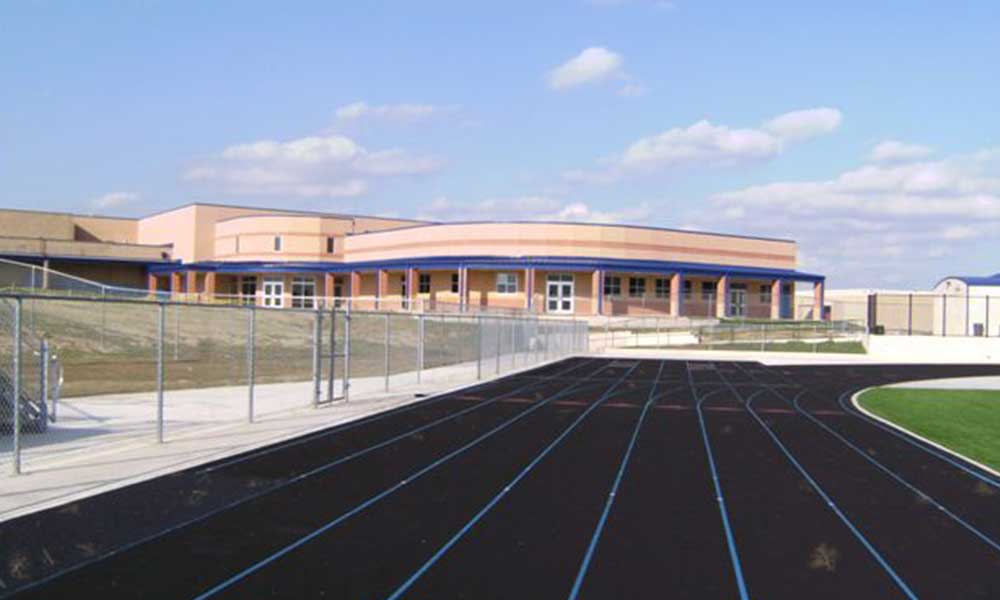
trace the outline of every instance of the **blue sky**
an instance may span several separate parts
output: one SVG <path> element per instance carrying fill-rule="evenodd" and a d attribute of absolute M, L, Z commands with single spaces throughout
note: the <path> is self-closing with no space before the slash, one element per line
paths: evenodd
<path fill-rule="evenodd" d="M 7 2 L 0 6 L 0 206 L 136 216 L 194 200 L 440 219 L 556 219 L 616 221 L 798 239 L 803 270 L 827 273 L 832 287 L 929 287 L 943 275 L 996 273 L 1000 222 L 1000 77 L 1000 5 L 994 2 L 741 2 L 626 0 L 570 0 L 555 2 L 254 3 L 250 2 Z"/>

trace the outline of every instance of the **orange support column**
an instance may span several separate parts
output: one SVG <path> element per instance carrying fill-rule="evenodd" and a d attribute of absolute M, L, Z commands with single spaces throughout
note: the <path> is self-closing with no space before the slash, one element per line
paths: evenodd
<path fill-rule="evenodd" d="M 182 285 L 182 278 L 181 273 L 177 272 L 173 272 L 170 276 L 170 287 L 171 295 L 176 298 L 182 291 L 181 287 Z"/>
<path fill-rule="evenodd" d="M 324 303 L 325 307 L 331 308 L 334 306 L 335 274 L 328 272 L 324 274 L 324 283 L 323 294 L 326 302 Z"/>
<path fill-rule="evenodd" d="M 774 280 L 771 284 L 771 293 L 770 316 L 771 320 L 777 320 L 781 318 L 781 296 L 782 280 Z"/>
<path fill-rule="evenodd" d="M 717 283 L 716 292 L 716 301 L 715 316 L 718 318 L 724 318 L 727 316 L 728 296 L 728 286 L 729 280 L 728 276 L 722 276 Z"/>
<path fill-rule="evenodd" d="M 216 272 L 207 272 L 205 275 L 205 293 L 210 301 L 213 299 L 216 293 Z"/>
<path fill-rule="evenodd" d="M 379 269 L 376 273 L 376 309 L 380 308 L 383 300 L 388 292 L 388 280 L 389 272 L 383 269 Z"/>
<path fill-rule="evenodd" d="M 591 293 L 592 313 L 595 315 L 603 314 L 603 272 L 600 270 L 595 270 L 592 274 Z"/>
<path fill-rule="evenodd" d="M 197 293 L 197 272 L 193 271 L 188 271 L 185 275 L 185 293 L 190 296 L 191 296 Z"/>
<path fill-rule="evenodd" d="M 158 277 L 150 272 L 147 276 L 147 281 L 148 291 L 150 295 L 155 296 L 158 289 Z"/>
<path fill-rule="evenodd" d="M 683 288 L 684 282 L 682 274 L 676 273 L 670 277 L 670 314 L 673 316 L 681 316 L 683 309 Z"/>
<path fill-rule="evenodd" d="M 349 294 L 352 299 L 352 303 L 355 302 L 355 299 L 361 296 L 362 285 L 361 280 L 361 273 L 357 271 L 351 271 L 349 278 Z M 354 309 L 359 307 L 352 305 L 350 308 Z"/>

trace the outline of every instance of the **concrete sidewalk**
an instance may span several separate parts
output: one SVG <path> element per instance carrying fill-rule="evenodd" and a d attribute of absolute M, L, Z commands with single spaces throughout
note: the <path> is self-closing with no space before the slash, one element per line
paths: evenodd
<path fill-rule="evenodd" d="M 392 375 L 389 393 L 385 391 L 385 377 L 354 378 L 351 382 L 350 400 L 311 406 L 313 381 L 255 386 L 255 423 L 247 423 L 247 390 L 246 386 L 170 391 L 165 394 L 164 445 L 156 442 L 156 397 L 154 393 L 124 394 L 69 399 L 60 402 L 57 422 L 44 434 L 23 434 L 22 476 L 10 475 L 9 448 L 0 457 L 0 522 L 85 497 L 316 431 L 420 400 L 428 396 L 477 383 L 477 365 L 473 362 L 422 371 L 419 384 L 415 372 Z M 536 365 L 517 365 L 512 361 L 504 364 L 504 376 Z M 495 368 L 483 372 L 483 381 L 495 376 Z M 336 387 L 337 396 L 341 393 L 339 382 Z"/>

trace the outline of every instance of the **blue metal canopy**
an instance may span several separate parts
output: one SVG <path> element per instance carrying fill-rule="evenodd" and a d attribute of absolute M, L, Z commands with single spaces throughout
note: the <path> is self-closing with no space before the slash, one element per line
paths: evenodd
<path fill-rule="evenodd" d="M 780 279 L 792 281 L 825 282 L 825 276 L 788 269 L 782 269 L 668 261 L 577 257 L 537 256 L 510 257 L 492 256 L 445 256 L 353 262 L 280 262 L 250 261 L 240 262 L 210 261 L 181 264 L 164 264 L 150 265 L 149 272 L 157 275 L 177 272 L 198 271 L 225 273 L 280 273 L 295 272 L 318 273 L 346 273 L 354 271 L 401 270 L 412 268 L 420 270 L 434 270 L 468 268 L 473 269 L 513 269 L 538 268 L 574 271 L 592 271 L 596 270 L 641 273 L 675 273 L 706 276 L 731 276 L 764 279 Z"/>

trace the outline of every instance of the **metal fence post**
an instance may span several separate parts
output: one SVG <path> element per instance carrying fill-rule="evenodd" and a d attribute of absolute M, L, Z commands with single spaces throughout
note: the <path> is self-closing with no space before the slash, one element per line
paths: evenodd
<path fill-rule="evenodd" d="M 157 349 L 157 443 L 163 443 L 164 439 L 164 341 L 166 306 L 161 301 L 158 305 Z"/>
<path fill-rule="evenodd" d="M 313 336 L 313 381 L 312 404 L 314 408 L 319 406 L 321 390 L 322 364 L 321 359 L 322 335 L 322 321 L 323 313 L 318 308 L 315 312 Z"/>
<path fill-rule="evenodd" d="M 947 337 L 947 294 L 943 294 L 942 297 L 943 302 L 942 319 L 942 337 Z"/>
<path fill-rule="evenodd" d="M 477 356 L 477 380 L 482 380 L 482 354 L 483 332 L 483 320 L 481 316 L 477 314 L 476 318 L 477 330 L 476 338 Z"/>
<path fill-rule="evenodd" d="M 425 343 L 425 315 L 421 313 L 418 317 L 418 336 L 417 359 L 417 383 L 421 383 L 422 371 L 424 367 Z"/>
<path fill-rule="evenodd" d="M 352 317 L 352 302 L 348 302 L 345 313 L 344 348 L 344 358 L 343 393 L 343 399 L 346 404 L 349 400 L 349 394 L 351 371 L 351 339 Z"/>
<path fill-rule="evenodd" d="M 913 332 L 913 293 L 908 294 L 908 336 L 912 336 Z"/>
<path fill-rule="evenodd" d="M 385 312 L 384 327 L 384 386 L 385 392 L 389 392 L 390 366 L 390 315 Z"/>
<path fill-rule="evenodd" d="M 12 433 L 13 439 L 13 474 L 18 476 L 21 472 L 21 444 L 20 440 L 21 428 L 20 402 L 21 388 L 21 357 L 22 335 L 22 298 L 18 296 L 15 300 L 14 327 L 14 346 L 12 372 L 13 383 L 12 387 L 13 429 Z"/>
<path fill-rule="evenodd" d="M 335 397 L 336 361 L 337 356 L 336 347 L 336 302 L 330 302 L 330 343 L 329 368 L 327 390 L 327 401 L 332 402 Z"/>
<path fill-rule="evenodd" d="M 49 373 L 49 351 L 47 339 L 43 336 L 40 343 L 40 387 L 42 406 L 44 411 L 43 418 L 54 417 L 54 411 L 49 413 L 49 389 L 48 385 Z"/>
<path fill-rule="evenodd" d="M 256 326 L 256 308 L 250 305 L 249 314 L 247 356 L 248 392 L 247 418 L 249 423 L 254 423 L 255 380 L 255 348 Z"/>
<path fill-rule="evenodd" d="M 495 320 L 496 326 L 495 325 L 496 335 L 496 374 L 499 375 L 501 371 L 501 364 L 502 342 L 501 336 L 502 330 L 502 322 L 499 318 Z"/>
<path fill-rule="evenodd" d="M 175 362 L 179 360 L 180 337 L 181 333 L 181 325 L 180 321 L 181 317 L 181 311 L 177 309 L 175 320 L 174 358 Z"/>

